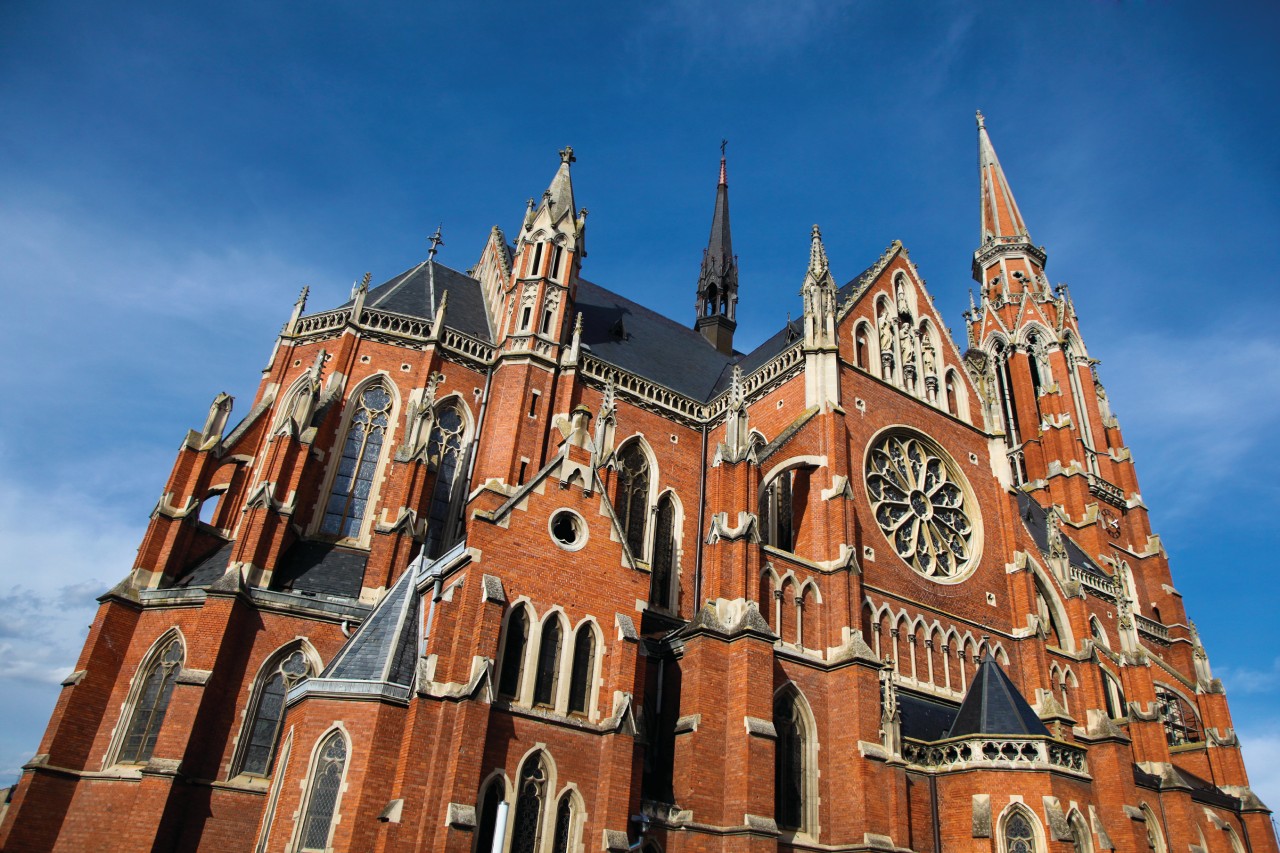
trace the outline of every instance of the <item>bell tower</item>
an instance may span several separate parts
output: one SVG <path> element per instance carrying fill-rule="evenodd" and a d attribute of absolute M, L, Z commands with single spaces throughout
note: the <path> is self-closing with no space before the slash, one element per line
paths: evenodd
<path fill-rule="evenodd" d="M 732 251 L 730 227 L 725 149 L 728 141 L 722 141 L 719 178 L 709 243 L 704 253 L 697 291 L 695 328 L 719 351 L 727 355 L 733 354 L 733 335 L 736 328 L 736 305 L 738 298 L 738 279 L 737 260 Z"/>

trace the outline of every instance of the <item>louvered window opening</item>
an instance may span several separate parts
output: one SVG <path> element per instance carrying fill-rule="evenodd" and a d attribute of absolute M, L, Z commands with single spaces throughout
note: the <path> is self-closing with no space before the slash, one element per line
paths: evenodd
<path fill-rule="evenodd" d="M 249 740 L 241 768 L 241 772 L 266 776 L 271 773 L 275 757 L 275 750 L 283 715 L 285 700 L 288 690 L 310 674 L 310 665 L 305 655 L 298 649 L 281 660 L 267 678 L 260 692 L 254 710 Z"/>
<path fill-rule="evenodd" d="M 451 402 L 438 413 L 431 431 L 428 447 L 428 465 L 436 474 L 429 513 L 426 544 L 428 557 L 438 558 L 451 543 L 452 510 L 455 501 L 464 427 L 464 420 L 456 402 Z"/>
<path fill-rule="evenodd" d="M 1202 738 L 1199 722 L 1194 712 L 1186 701 L 1176 693 L 1168 690 L 1157 689 L 1156 697 L 1168 744 L 1174 746 L 1200 742 Z"/>
<path fill-rule="evenodd" d="M 374 385 L 364 390 L 350 424 L 326 509 L 322 527 L 323 533 L 353 539 L 359 535 L 367 510 L 382 446 L 390 417 L 391 395 L 380 385 Z"/>
<path fill-rule="evenodd" d="M 156 741 L 167 711 L 174 685 L 183 663 L 183 651 L 181 643 L 175 636 L 154 659 L 146 674 L 131 716 L 125 737 L 118 757 L 119 761 L 129 763 L 144 763 L 150 760 Z"/>
<path fill-rule="evenodd" d="M 319 751 L 310 790 L 302 832 L 302 850 L 313 851 L 323 851 L 328 847 L 334 815 L 339 797 L 343 773 L 347 756 L 346 741 L 341 733 L 335 731 L 326 738 Z"/>

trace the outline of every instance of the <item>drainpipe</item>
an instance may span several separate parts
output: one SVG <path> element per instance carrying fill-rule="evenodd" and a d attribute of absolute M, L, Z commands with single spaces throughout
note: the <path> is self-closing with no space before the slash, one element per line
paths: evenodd
<path fill-rule="evenodd" d="M 941 837 L 936 776 L 932 774 L 929 775 L 931 806 L 931 813 L 933 828 L 933 843 L 934 849 L 933 853 L 942 853 Z"/>
<path fill-rule="evenodd" d="M 705 422 L 702 427 L 701 446 L 701 475 L 699 485 L 699 491 L 696 542 L 697 548 L 695 560 L 695 576 L 693 610 L 695 616 L 700 611 L 702 602 L 703 558 L 704 542 L 702 538 L 706 500 L 707 456 L 708 428 Z"/>
<path fill-rule="evenodd" d="M 506 831 L 506 826 L 508 818 L 509 805 L 504 799 L 498 803 L 495 820 L 494 832 L 491 853 L 503 853 Z"/>

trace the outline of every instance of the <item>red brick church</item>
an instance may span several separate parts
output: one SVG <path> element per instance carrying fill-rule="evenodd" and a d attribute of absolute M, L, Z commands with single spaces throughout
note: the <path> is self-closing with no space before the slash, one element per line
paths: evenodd
<path fill-rule="evenodd" d="M 571 148 L 513 235 L 494 228 L 478 262 L 464 273 L 428 259 L 377 287 L 366 276 L 346 304 L 315 313 L 299 297 L 246 415 L 233 426 L 230 397 L 217 396 L 201 429 L 188 432 L 130 572 L 104 596 L 82 653 L 0 824 L 3 851 L 776 851 L 1052 853 L 1275 853 L 1269 811 L 1250 790 L 1227 704 L 1150 523 L 1131 460 L 1065 286 L 1051 286 L 980 117 L 981 237 L 971 267 L 980 291 L 955 342 L 901 242 L 841 284 L 814 226 L 809 257 L 795 259 L 804 311 L 747 352 L 734 348 L 740 272 L 733 252 L 724 159 L 692 316 L 670 319 L 584 278 L 586 215 L 573 198 Z"/>

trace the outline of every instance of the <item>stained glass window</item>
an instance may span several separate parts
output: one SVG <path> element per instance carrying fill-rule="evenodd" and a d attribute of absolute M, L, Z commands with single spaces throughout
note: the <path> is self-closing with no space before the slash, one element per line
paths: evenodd
<path fill-rule="evenodd" d="M 503 651 L 502 667 L 499 680 L 499 694 L 511 698 L 516 697 L 519 691 L 520 678 L 528 632 L 528 620 L 524 608 L 518 608 L 511 616 L 508 624 Z"/>
<path fill-rule="evenodd" d="M 350 424 L 325 512 L 322 527 L 323 533 L 348 538 L 358 537 L 367 511 L 382 446 L 389 422 L 392 397 L 380 383 L 367 388 L 362 392 Z"/>
<path fill-rule="evenodd" d="M 618 483 L 616 504 L 618 517 L 623 528 L 630 551 L 636 559 L 643 559 L 647 518 L 650 475 L 647 461 L 637 442 L 631 442 L 618 455 Z"/>
<path fill-rule="evenodd" d="M 445 404 L 437 414 L 431 431 L 428 448 L 429 465 L 436 475 L 429 512 L 426 542 L 428 557 L 439 557 L 451 543 L 453 532 L 451 528 L 454 520 L 452 510 L 456 501 L 456 490 L 465 422 L 457 401 L 453 400 Z"/>
<path fill-rule="evenodd" d="M 534 754 L 527 759 L 521 771 L 518 786 L 515 814 L 512 826 L 512 838 L 511 853 L 534 853 L 538 848 L 543 803 L 545 798 L 547 780 L 546 773 L 540 755 Z"/>
<path fill-rule="evenodd" d="M 553 616 L 547 620 L 542 629 L 538 654 L 535 685 L 533 701 L 535 705 L 555 706 L 558 679 L 562 633 L 559 621 Z"/>
<path fill-rule="evenodd" d="M 590 625 L 584 624 L 578 629 L 574 644 L 574 652 L 572 666 L 569 705 L 568 709 L 570 713 L 581 713 L 586 714 L 590 712 L 589 702 L 591 695 L 591 686 L 594 674 L 594 663 L 595 637 Z"/>
<path fill-rule="evenodd" d="M 785 693 L 774 706 L 774 724 L 777 735 L 775 759 L 775 819 L 780 829 L 799 830 L 803 828 L 804 760 L 804 733 L 794 696 Z"/>
<path fill-rule="evenodd" d="M 265 672 L 251 715 L 252 721 L 248 727 L 249 738 L 241 765 L 241 772 L 266 776 L 271 773 L 276 745 L 288 690 L 311 673 L 310 664 L 302 650 L 295 650 L 277 661 Z"/>
<path fill-rule="evenodd" d="M 175 682 L 183 664 L 183 648 L 180 640 L 175 636 L 152 658 L 142 682 L 118 757 L 119 761 L 129 763 L 144 763 L 150 760 L 159 732 L 164 720 Z"/>
<path fill-rule="evenodd" d="M 933 577 L 956 577 L 965 573 L 973 563 L 975 531 L 970 519 L 971 512 L 961 478 L 944 458 L 942 452 L 922 438 L 908 435 L 888 435 L 872 448 L 867 461 L 866 485 L 877 523 L 900 557 L 922 575 Z"/>
<path fill-rule="evenodd" d="M 1007 819 L 1005 823 L 1005 853 L 1035 853 L 1035 843 L 1034 832 L 1028 819 L 1021 811 L 1014 811 Z"/>
<path fill-rule="evenodd" d="M 347 753 L 346 738 L 338 731 L 334 731 L 325 738 L 318 751 L 302 826 L 302 850 L 322 851 L 328 847 L 334 816 L 338 802 Z"/>
<path fill-rule="evenodd" d="M 570 836 L 572 828 L 572 805 L 570 796 L 566 795 L 561 798 L 557 810 L 552 853 L 568 853 L 569 849 Z"/>
<path fill-rule="evenodd" d="M 675 543 L 674 536 L 675 514 L 674 499 L 667 493 L 659 501 L 658 506 L 654 552 L 652 562 L 650 601 L 655 606 L 668 610 L 671 606 L 672 578 L 675 559 Z"/>

